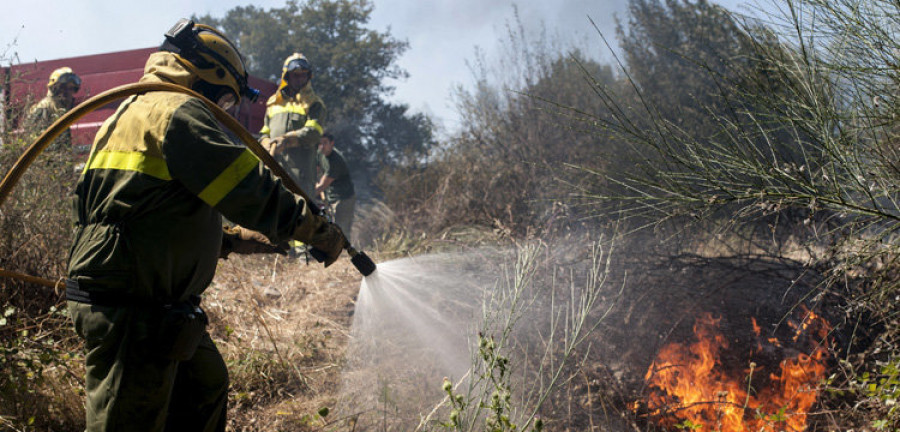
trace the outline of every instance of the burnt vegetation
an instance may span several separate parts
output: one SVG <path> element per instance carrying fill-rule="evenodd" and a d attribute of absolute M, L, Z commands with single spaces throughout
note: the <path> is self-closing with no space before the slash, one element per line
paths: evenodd
<path fill-rule="evenodd" d="M 647 371 L 669 341 L 694 342 L 696 318 L 712 313 L 731 346 L 722 352 L 723 367 L 739 379 L 750 379 L 751 395 L 759 395 L 783 360 L 826 346 L 826 375 L 807 384 L 817 397 L 806 418 L 806 430 L 896 430 L 900 425 L 896 404 L 900 378 L 898 309 L 897 190 L 900 173 L 897 139 L 898 29 L 899 4 L 885 0 L 855 1 L 784 0 L 762 18 L 743 17 L 703 0 L 631 0 L 615 34 L 621 48 L 607 65 L 581 50 L 547 38 L 532 39 L 516 20 L 509 22 L 502 59 L 476 58 L 470 64 L 476 84 L 454 94 L 463 127 L 440 135 L 430 119 L 384 100 L 391 90 L 382 81 L 404 75 L 394 64 L 407 45 L 388 34 L 364 31 L 371 3 L 318 0 L 267 10 L 251 6 L 235 8 L 220 19 L 206 18 L 234 35 L 258 76 L 276 75 L 293 42 L 274 38 L 292 28 L 306 28 L 301 38 L 318 41 L 307 55 L 317 66 L 316 88 L 333 114 L 334 128 L 364 192 L 357 218 L 358 242 L 382 260 L 450 249 L 540 242 L 567 259 L 573 281 L 583 277 L 585 242 L 616 232 L 608 279 L 619 284 L 590 316 L 597 324 L 574 351 L 560 381 L 546 399 L 514 398 L 527 406 L 496 405 L 494 427 L 476 421 L 479 430 L 508 430 L 517 422 L 534 430 L 656 430 L 677 428 L 719 430 L 714 418 L 704 425 L 681 418 L 677 398 L 661 410 L 648 405 Z M 254 290 L 290 269 L 281 261 L 236 258 L 224 267 L 213 288 L 212 333 L 226 354 L 234 381 L 229 404 L 236 414 L 232 429 L 351 430 L 349 419 L 330 419 L 317 408 L 335 403 L 336 379 L 352 306 L 352 293 L 328 299 L 339 306 L 333 316 L 288 305 L 320 297 L 339 280 L 352 292 L 357 281 L 346 274 L 331 280 L 326 271 L 305 282 L 302 272 L 284 283 L 299 289 L 274 300 Z M 0 428 L 19 430 L 82 430 L 80 345 L 65 318 L 60 294 L 45 288 L 3 278 L 0 282 Z M 64 274 L 71 227 L 67 197 L 75 180 L 71 158 L 45 153 L 0 210 L 0 268 L 53 278 Z M 4 173 L 31 139 L 11 122 L 3 129 L 0 163 Z M 790 340 L 811 312 L 828 322 L 827 336 L 807 336 L 803 343 L 761 344 L 769 339 Z M 753 412 L 744 405 L 744 418 L 781 430 L 792 414 L 776 406 Z M 485 361 L 539 366 L 542 360 L 518 360 L 513 349 L 485 354 Z M 283 311 L 317 315 L 297 325 L 299 334 L 285 334 Z M 767 373 L 747 377 L 750 362 Z M 553 272 L 534 277 L 539 283 L 557 279 Z M 449 406 L 442 427 L 464 429 L 448 420 Z M 511 412 L 532 414 L 499 421 Z M 751 317 L 763 334 L 752 333 Z"/>

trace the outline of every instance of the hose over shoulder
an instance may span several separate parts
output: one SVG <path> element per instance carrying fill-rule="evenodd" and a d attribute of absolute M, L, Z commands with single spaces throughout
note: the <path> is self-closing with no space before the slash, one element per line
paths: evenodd
<path fill-rule="evenodd" d="M 63 115 L 47 128 L 25 151 L 7 173 L 0 183 L 0 207 L 4 203 L 24 173 L 36 159 L 40 153 L 72 124 L 87 114 L 109 103 L 134 95 L 157 91 L 177 92 L 190 95 L 203 101 L 219 121 L 238 136 L 241 140 L 276 176 L 280 177 L 285 187 L 291 192 L 304 198 L 308 203 L 312 203 L 311 197 L 293 181 L 291 177 L 239 122 L 213 102 L 191 89 L 171 83 L 133 83 L 111 89 L 88 99 Z M 366 277 L 374 270 L 374 263 L 363 254 L 359 259 L 368 260 L 362 268 L 355 261 L 354 263 Z M 21 278 L 11 272 L 0 276 Z M 350 245 L 348 240 L 346 250 L 356 252 Z M 43 279 L 39 283 L 47 284 L 54 282 Z M 357 253 L 351 253 L 351 257 L 356 257 Z M 309 205 L 312 210 L 317 207 Z"/>
<path fill-rule="evenodd" d="M 260 160 L 274 173 L 281 178 L 286 188 L 310 202 L 309 195 L 293 182 L 286 172 L 240 123 L 214 103 L 191 89 L 170 83 L 135 83 L 117 87 L 92 97 L 63 115 L 42 133 L 26 150 L 9 171 L 0 183 L 0 207 L 3 204 L 24 173 L 41 152 L 72 124 L 85 115 L 107 104 L 133 95 L 156 91 L 165 91 L 189 94 L 203 101 L 218 120 L 235 133 Z"/>

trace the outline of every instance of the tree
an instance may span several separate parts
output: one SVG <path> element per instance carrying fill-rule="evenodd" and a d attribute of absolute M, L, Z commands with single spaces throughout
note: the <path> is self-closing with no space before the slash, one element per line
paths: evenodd
<path fill-rule="evenodd" d="M 596 192 L 598 211 L 628 208 L 630 214 L 657 220 L 690 215 L 695 217 L 716 214 L 729 221 L 757 221 L 766 227 L 771 221 L 758 216 L 789 216 L 803 220 L 810 216 L 810 211 L 782 205 L 782 197 L 810 196 L 813 181 L 810 175 L 824 164 L 824 149 L 814 144 L 817 124 L 811 120 L 814 114 L 799 108 L 804 102 L 813 105 L 828 99 L 833 88 L 823 81 L 812 84 L 819 92 L 816 96 L 801 94 L 810 84 L 790 62 L 793 51 L 758 21 L 738 19 L 728 11 L 703 0 L 631 0 L 628 30 L 620 24 L 618 33 L 625 51 L 626 73 L 633 88 L 629 94 L 594 87 L 616 115 L 614 119 L 599 119 L 627 143 L 638 157 L 627 171 L 616 172 L 612 181 L 618 188 Z M 773 192 L 771 202 L 760 203 L 760 192 Z M 747 218 L 735 218 L 734 212 Z"/>
<path fill-rule="evenodd" d="M 368 132 L 367 148 L 372 150 L 368 152 L 366 160 L 371 164 L 383 167 L 395 165 L 406 166 L 413 166 L 426 163 L 430 150 L 436 146 L 437 142 L 433 132 L 434 126 L 430 118 L 420 113 L 408 114 L 408 106 L 401 104 L 382 103 L 377 106 L 372 117 L 373 130 Z"/>
<path fill-rule="evenodd" d="M 750 40 L 725 9 L 702 0 L 693 3 L 688 0 L 631 0 L 629 4 L 629 19 L 627 28 L 618 21 L 617 33 L 624 53 L 625 64 L 639 91 L 660 117 L 664 118 L 677 128 L 692 134 L 711 135 L 717 133 L 709 116 L 704 110 L 709 109 L 719 113 L 727 110 L 727 100 L 721 96 L 734 97 L 735 88 L 730 85 L 736 76 L 741 76 L 749 66 Z"/>
<path fill-rule="evenodd" d="M 571 107 L 583 113 L 597 113 L 605 110 L 599 100 L 590 97 L 591 87 L 583 73 L 587 71 L 603 84 L 612 84 L 615 80 L 612 69 L 587 59 L 578 49 L 561 50 L 547 39 L 529 40 L 521 26 L 510 25 L 508 39 L 504 39 L 505 57 L 495 60 L 503 67 L 486 67 L 487 60 L 479 57 L 473 64 L 476 86 L 470 89 L 460 88 L 457 94 L 457 108 L 462 119 L 462 128 L 448 139 L 442 151 L 429 160 L 428 166 L 402 166 L 383 174 L 381 184 L 389 205 L 402 217 L 410 217 L 402 226 L 434 232 L 458 225 L 492 226 L 499 231 L 517 235 L 538 235 L 568 223 L 577 224 L 579 218 L 560 203 L 565 194 L 560 181 L 578 184 L 599 179 L 566 168 L 567 164 L 578 163 L 600 170 L 614 154 L 614 144 L 602 136 L 595 135 L 589 124 L 569 124 L 572 117 L 560 107 Z"/>
<path fill-rule="evenodd" d="M 431 124 L 421 116 L 409 115 L 407 106 L 389 104 L 385 100 L 394 90 L 385 81 L 407 77 L 407 73 L 396 65 L 396 60 L 408 47 L 409 43 L 395 39 L 389 32 L 380 32 L 365 28 L 374 5 L 368 0 L 311 0 L 304 2 L 289 0 L 284 7 L 266 10 L 253 6 L 237 7 L 228 11 L 222 19 L 205 16 L 198 19 L 219 27 L 232 37 L 247 59 L 250 73 L 277 81 L 280 77 L 284 59 L 295 52 L 301 52 L 310 60 L 314 69 L 313 87 L 328 108 L 325 128 L 334 134 L 349 163 L 356 166 L 377 161 L 382 163 L 385 158 L 372 158 L 374 154 L 400 155 L 408 150 L 395 148 L 388 150 L 379 147 L 388 144 L 394 147 L 405 145 L 414 153 L 430 146 Z M 392 132 L 389 128 L 398 125 L 415 125 L 412 129 L 419 129 L 419 134 L 409 134 L 408 130 L 398 131 L 405 138 L 393 141 L 387 138 Z"/>

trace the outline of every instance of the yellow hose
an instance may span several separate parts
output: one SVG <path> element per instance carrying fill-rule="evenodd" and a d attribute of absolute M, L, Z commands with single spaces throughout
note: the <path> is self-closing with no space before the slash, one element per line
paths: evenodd
<path fill-rule="evenodd" d="M 246 145 L 276 176 L 280 177 L 285 187 L 293 193 L 302 197 L 311 205 L 312 200 L 291 178 L 288 174 L 277 162 L 238 121 L 216 104 L 191 89 L 170 83 L 134 83 L 113 88 L 88 99 L 59 118 L 32 143 L 12 167 L 0 183 L 0 207 L 3 204 L 24 173 L 42 151 L 73 123 L 85 115 L 110 103 L 133 95 L 156 91 L 163 91 L 183 93 L 197 98 L 204 102 L 218 120 L 239 137 Z M 0 276 L 14 278 L 51 287 L 55 287 L 58 282 L 42 278 L 0 269 Z M 347 243 L 346 249 L 351 256 L 355 256 L 358 252 Z"/>
<path fill-rule="evenodd" d="M 302 197 L 308 202 L 312 202 L 309 197 L 291 178 L 287 173 L 241 124 L 216 104 L 191 89 L 170 83 L 135 83 L 117 87 L 99 94 L 85 101 L 62 116 L 47 129 L 29 146 L 0 183 L 0 207 L 4 202 L 23 174 L 45 148 L 73 123 L 85 115 L 107 104 L 132 95 L 156 91 L 167 91 L 187 94 L 202 100 L 212 112 L 217 119 L 236 134 L 259 159 L 276 175 L 281 178 L 283 183 L 288 190 Z"/>
<path fill-rule="evenodd" d="M 0 277 L 4 277 L 18 279 L 27 282 L 41 285 L 58 290 L 62 287 L 65 287 L 65 282 L 63 277 L 56 281 L 39 277 L 6 270 L 0 269 Z"/>

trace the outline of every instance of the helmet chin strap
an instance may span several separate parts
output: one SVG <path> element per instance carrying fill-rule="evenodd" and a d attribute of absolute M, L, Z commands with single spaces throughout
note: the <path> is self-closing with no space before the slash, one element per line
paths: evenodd
<path fill-rule="evenodd" d="M 212 84 L 202 80 L 197 80 L 192 88 L 195 92 L 199 93 L 209 101 L 213 101 L 221 108 L 226 111 L 232 107 L 237 102 L 237 96 L 230 88 L 225 86 Z M 223 104 L 223 100 L 226 96 L 230 96 L 230 104 L 227 105 Z"/>

